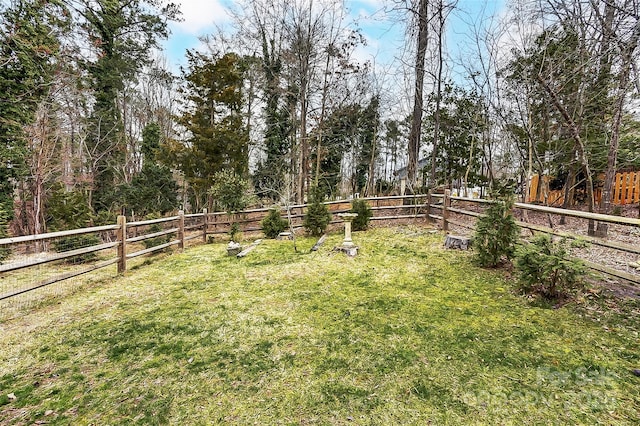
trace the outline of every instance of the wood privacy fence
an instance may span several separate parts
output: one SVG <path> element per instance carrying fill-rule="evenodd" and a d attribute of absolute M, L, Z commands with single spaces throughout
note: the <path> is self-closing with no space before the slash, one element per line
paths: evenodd
<path fill-rule="evenodd" d="M 640 202 L 640 171 L 634 172 L 621 172 L 616 174 L 614 182 L 612 203 L 615 205 L 623 205 L 632 204 Z M 550 205 L 561 205 L 564 200 L 564 190 L 549 190 L 549 186 L 550 176 L 543 176 L 541 180 L 539 175 L 536 174 L 531 177 L 527 199 L 528 202 L 544 202 L 545 191 L 547 195 L 547 203 Z M 599 203 L 602 195 L 602 190 L 595 187 L 594 192 L 595 203 Z"/>
<path fill-rule="evenodd" d="M 0 311 L 8 305 L 21 307 L 30 306 L 47 297 L 68 293 L 74 286 L 73 278 L 90 273 L 105 278 L 125 272 L 136 259 L 174 247 L 181 250 L 188 244 L 206 242 L 212 235 L 228 233 L 231 223 L 238 223 L 242 232 L 260 231 L 262 220 L 270 209 L 260 208 L 241 212 L 231 216 L 223 212 L 190 214 L 183 214 L 159 219 L 129 222 L 124 216 L 118 216 L 117 224 L 42 234 L 0 239 L 0 250 L 11 253 L 0 266 Z M 375 213 L 371 220 L 378 221 L 382 220 L 395 221 L 405 219 L 424 219 L 425 195 L 411 196 L 379 197 L 366 199 Z M 294 228 L 301 228 L 307 205 L 293 205 L 282 211 L 283 218 L 290 217 Z M 343 200 L 325 203 L 333 213 L 345 212 L 351 209 L 351 202 Z M 342 222 L 336 218 L 331 223 Z"/>
<path fill-rule="evenodd" d="M 124 272 L 132 266 L 137 267 L 145 256 L 174 246 L 180 250 L 192 243 L 203 243 L 216 234 L 226 234 L 232 222 L 238 223 L 242 232 L 261 231 L 261 220 L 268 214 L 269 208 L 246 210 L 230 217 L 224 212 L 186 214 L 151 220 L 128 222 L 124 216 L 118 217 L 117 224 L 36 235 L 0 239 L 0 250 L 9 251 L 10 255 L 0 266 L 0 310 L 28 307 L 48 297 L 65 294 L 89 279 L 77 282 L 71 278 L 90 273 L 96 279 L 105 279 Z M 399 220 L 436 220 L 445 231 L 452 225 L 473 229 L 474 219 L 481 215 L 483 208 L 491 201 L 450 196 L 446 193 L 402 196 L 366 198 L 373 211 L 372 221 L 395 223 Z M 516 203 L 514 208 L 554 215 L 602 221 L 637 231 L 640 237 L 640 220 L 636 219 L 553 208 L 530 204 Z M 636 256 L 640 254 L 640 246 L 602 239 L 559 232 L 553 229 L 520 221 L 521 228 L 585 241 L 591 245 Z M 625 264 L 618 268 L 587 262 L 592 269 L 639 284 L 639 275 L 625 269 Z M 282 210 L 282 217 L 290 217 L 294 228 L 301 228 L 307 205 L 294 205 Z M 326 203 L 333 213 L 347 212 L 351 207 L 351 201 L 334 201 Z M 342 222 L 336 218 L 331 223 Z"/>
<path fill-rule="evenodd" d="M 519 220 L 515 222 L 523 229 L 532 232 L 540 232 L 561 237 L 585 242 L 587 246 L 580 257 L 590 269 L 640 285 L 640 272 L 628 264 L 638 264 L 640 257 L 640 245 L 627 243 L 611 239 L 592 237 L 571 232 L 564 232 L 548 227 Z M 426 213 L 429 218 L 438 222 L 443 230 L 447 231 L 452 224 L 472 231 L 475 226 L 475 219 L 481 215 L 485 207 L 492 202 L 488 200 L 463 198 L 450 196 L 448 190 L 443 194 L 434 194 L 430 196 Z M 616 232 L 623 235 L 628 235 L 640 242 L 640 219 L 608 215 L 522 203 L 514 203 L 515 216 L 524 216 L 523 211 L 541 213 L 551 222 L 550 216 L 561 216 L 608 223 L 618 228 Z M 606 265 L 592 261 L 596 259 L 606 259 L 613 259 Z M 440 215 L 435 214 L 436 210 Z"/>

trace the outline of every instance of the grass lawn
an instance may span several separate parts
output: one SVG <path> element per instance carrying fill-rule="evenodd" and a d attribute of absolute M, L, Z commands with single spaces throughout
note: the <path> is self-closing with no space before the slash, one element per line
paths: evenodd
<path fill-rule="evenodd" d="M 354 240 L 362 249 L 355 259 L 330 250 L 341 241 L 339 235 L 332 235 L 318 252 L 308 253 L 315 240 L 298 239 L 299 254 L 293 252 L 291 241 L 265 241 L 245 259 L 227 258 L 224 244 L 202 245 L 155 262 L 0 325 L 0 424 L 228 424 L 417 424 L 536 424 L 638 424 L 640 420 L 640 379 L 629 371 L 640 366 L 640 303 L 616 302 L 596 295 L 558 309 L 536 306 L 516 294 L 504 273 L 474 268 L 469 253 L 442 249 L 443 236 L 415 226 L 354 233 Z"/>

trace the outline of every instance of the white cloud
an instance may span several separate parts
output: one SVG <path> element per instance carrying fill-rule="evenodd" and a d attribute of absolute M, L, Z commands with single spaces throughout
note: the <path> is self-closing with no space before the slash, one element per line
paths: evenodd
<path fill-rule="evenodd" d="M 176 27 L 187 34 L 200 35 L 206 29 L 215 24 L 219 24 L 223 23 L 229 19 L 229 15 L 220 0 L 174 0 L 178 4 L 182 13 L 182 21 L 177 23 Z"/>

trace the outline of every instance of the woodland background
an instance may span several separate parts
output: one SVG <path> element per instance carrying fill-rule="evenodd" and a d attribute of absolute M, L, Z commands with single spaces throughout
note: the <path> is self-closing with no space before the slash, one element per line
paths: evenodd
<path fill-rule="evenodd" d="M 463 189 L 476 186 L 492 189 L 509 184 L 523 195 L 533 174 L 552 176 L 551 187 L 565 191 L 564 208 L 582 202 L 587 210 L 611 213 L 613 183 L 616 172 L 640 170 L 638 44 L 640 36 L 640 6 L 636 0 L 512 0 L 502 16 L 469 19 L 470 36 L 451 53 L 445 39 L 449 17 L 459 11 L 456 0 L 387 0 L 379 6 L 404 28 L 406 44 L 390 66 L 359 60 L 355 52 L 368 39 L 346 11 L 350 3 L 334 0 L 308 1 L 239 1 L 230 6 L 232 24 L 202 38 L 205 49 L 190 50 L 181 73 L 173 73 L 158 47 L 168 33 L 168 23 L 181 18 L 178 6 L 157 0 L 9 0 L 0 4 L 0 221 L 3 235 L 25 235 L 114 222 L 118 213 L 137 218 L 159 216 L 180 209 L 190 212 L 216 209 L 214 185 L 220 181 L 249 183 L 254 204 L 303 202 L 315 186 L 328 198 L 393 193 L 401 176 L 413 193 L 445 186 Z M 606 224 L 600 223 L 591 233 L 606 235 Z M 594 188 L 602 192 L 599 204 L 595 203 Z"/>

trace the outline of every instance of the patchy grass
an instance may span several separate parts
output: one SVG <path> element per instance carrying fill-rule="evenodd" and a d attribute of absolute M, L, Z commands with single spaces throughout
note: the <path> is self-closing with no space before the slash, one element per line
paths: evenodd
<path fill-rule="evenodd" d="M 420 228 L 404 227 L 353 234 L 361 253 L 354 259 L 330 250 L 341 238 L 332 235 L 319 252 L 308 253 L 315 240 L 298 239 L 299 254 L 293 252 L 291 242 L 267 240 L 245 259 L 227 258 L 224 244 L 204 245 L 166 258 L 22 317 L 0 325 L 0 424 L 30 424 L 38 421 L 59 424 L 436 424 L 637 424 L 640 420 L 640 379 L 629 372 L 640 365 L 638 302 L 616 305 L 615 314 L 606 314 L 602 299 L 595 305 L 588 300 L 556 310 L 533 306 L 512 292 L 512 285 L 498 272 L 475 269 L 468 253 L 442 250 L 442 236 Z"/>

